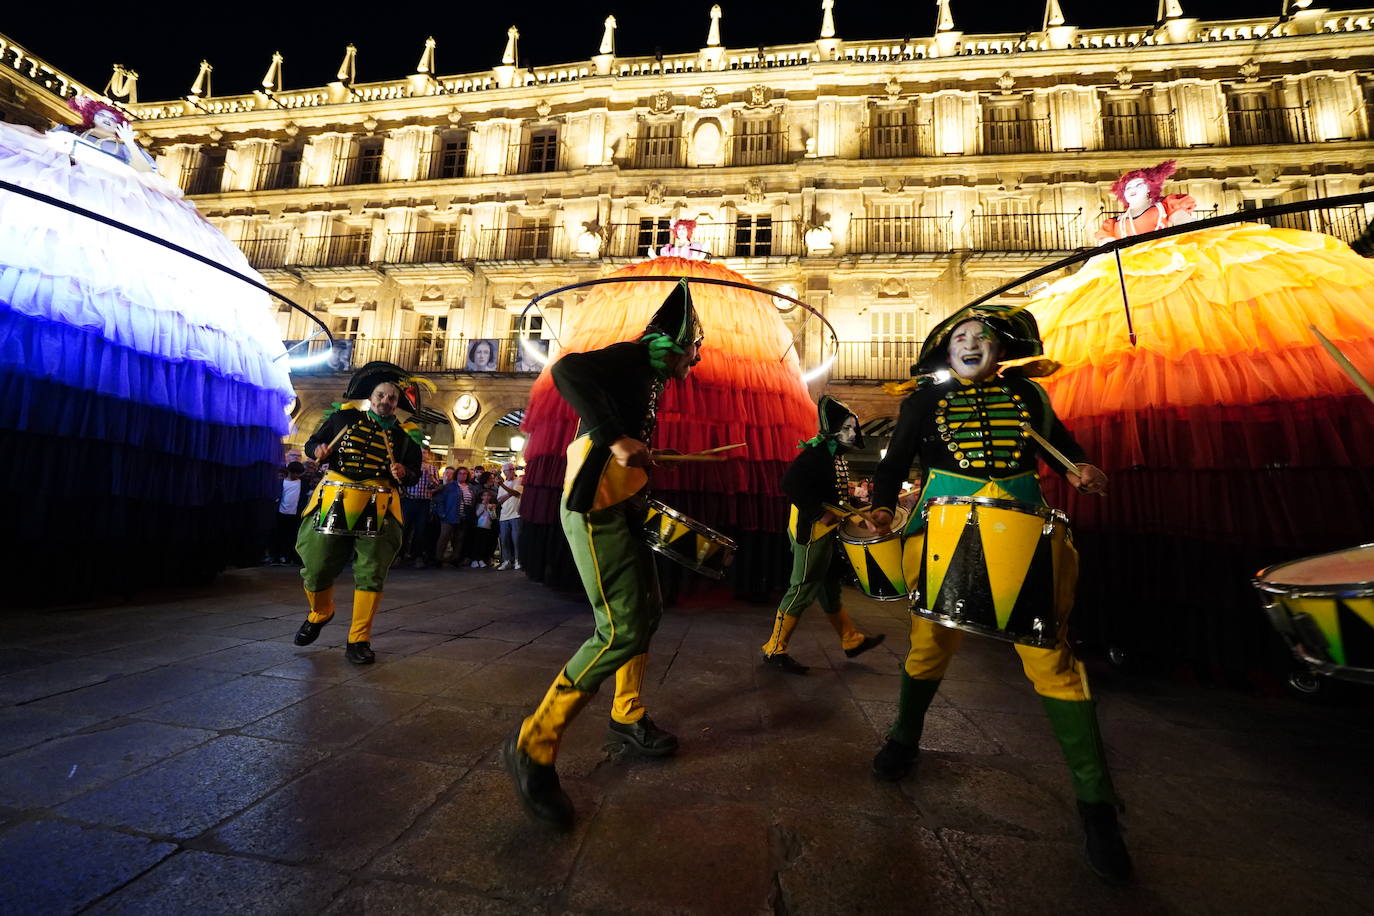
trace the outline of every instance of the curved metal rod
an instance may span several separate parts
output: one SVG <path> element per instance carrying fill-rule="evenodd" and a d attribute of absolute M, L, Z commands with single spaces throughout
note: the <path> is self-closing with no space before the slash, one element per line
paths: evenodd
<path fill-rule="evenodd" d="M 1079 252 L 1028 273 L 985 294 L 961 307 L 960 311 L 970 309 L 1033 280 L 1098 255 L 1111 253 L 1134 245 L 1189 232 L 1242 222 L 1258 222 L 1270 217 L 1311 210 L 1374 203 L 1374 190 L 1357 193 L 1278 205 L 1212 217 L 1108 242 Z"/>
<path fill-rule="evenodd" d="M 83 216 L 157 244 L 223 272 L 279 299 L 311 319 L 328 338 L 332 349 L 335 341 L 327 325 L 316 315 L 260 281 L 200 254 L 155 235 L 69 202 L 0 179 L 0 188 Z M 317 332 L 308 339 L 318 336 Z"/>
<path fill-rule="evenodd" d="M 531 299 L 521 313 L 520 318 L 522 323 L 529 310 L 542 300 L 567 291 L 584 287 L 627 282 L 683 282 L 722 286 L 757 292 L 776 298 L 781 298 L 801 307 L 819 319 L 831 333 L 834 352 L 838 354 L 838 335 L 832 324 L 815 308 L 796 298 L 780 292 L 752 284 L 720 279 L 683 276 L 630 276 L 626 277 L 607 277 L 566 285 L 543 293 Z M 779 363 L 786 358 L 788 351 L 795 348 L 795 340 L 778 358 Z"/>

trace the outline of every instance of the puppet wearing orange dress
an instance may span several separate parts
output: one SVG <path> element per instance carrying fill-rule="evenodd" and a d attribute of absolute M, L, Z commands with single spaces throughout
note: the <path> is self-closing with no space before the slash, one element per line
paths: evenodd
<path fill-rule="evenodd" d="M 708 252 L 690 239 L 691 226 L 682 226 L 673 249 L 690 255 L 663 255 L 622 268 L 609 276 L 647 280 L 593 286 L 583 302 L 565 309 L 568 323 L 561 338 L 562 352 L 585 352 L 626 340 L 636 339 L 677 278 L 686 276 L 701 323 L 712 330 L 702 349 L 702 361 L 683 384 L 670 386 L 658 408 L 657 443 L 685 453 L 741 442 L 747 447 L 729 453 L 727 460 L 656 468 L 651 486 L 654 497 L 733 538 L 740 545 L 730 572 L 736 592 L 760 593 L 787 583 L 786 544 L 778 535 L 786 525 L 787 505 L 778 482 L 796 454 L 796 442 L 814 433 L 815 405 L 807 391 L 790 330 L 770 297 L 759 292 L 693 281 L 714 279 L 748 284 L 743 275 L 705 259 Z M 578 417 L 555 390 L 547 369 L 534 384 L 524 424 L 528 437 L 521 556 L 527 573 L 552 585 L 568 579 L 571 568 L 558 526 L 557 499 L 563 485 L 566 447 L 573 438 Z"/>
<path fill-rule="evenodd" d="M 1115 483 L 1111 501 L 1087 501 L 1065 488 L 1049 497 L 1067 508 L 1077 531 L 1095 534 L 1083 543 L 1103 555 L 1085 559 L 1080 611 L 1096 605 L 1116 619 L 1111 628 L 1128 643 L 1177 655 L 1215 673 L 1253 670 L 1281 657 L 1245 589 L 1250 575 L 1267 563 L 1366 541 L 1374 498 L 1374 410 L 1321 348 L 1313 327 L 1335 342 L 1365 376 L 1374 371 L 1374 265 L 1330 235 L 1243 223 L 1187 232 L 1122 248 L 1119 257 L 1101 256 L 1036 295 L 1027 306 L 1041 323 L 1046 355 L 1064 366 L 1044 383 L 1059 412 Z M 1128 237 L 1190 220 L 1191 198 L 1161 194 L 1173 162 L 1123 175 L 1114 187 L 1127 212 L 1103 224 L 1098 240 Z M 1123 299 L 1123 282 L 1137 343 L 1131 341 Z"/>

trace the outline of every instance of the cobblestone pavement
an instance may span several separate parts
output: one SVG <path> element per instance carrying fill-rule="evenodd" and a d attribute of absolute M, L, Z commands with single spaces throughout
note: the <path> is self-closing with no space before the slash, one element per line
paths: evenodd
<path fill-rule="evenodd" d="M 609 687 L 572 727 L 559 768 L 581 816 L 575 832 L 560 836 L 527 821 L 499 764 L 499 746 L 589 630 L 590 614 L 577 597 L 551 592 L 512 572 L 396 570 L 373 634 L 378 664 L 356 668 L 343 660 L 346 608 L 312 648 L 291 645 L 304 605 L 293 569 L 255 569 L 226 573 L 210 589 L 144 604 L 0 618 L 0 913 L 696 913 L 1337 914 L 1374 912 L 1374 791 L 1369 780 L 1374 724 L 1367 695 L 1334 706 L 1115 676 L 1095 681 L 1138 874 L 1132 887 L 1108 889 L 1083 866 L 1067 774 L 1040 707 L 1008 645 L 968 638 L 931 710 L 917 778 L 896 786 L 873 781 L 868 764 L 893 713 L 906 626 L 904 607 L 849 597 L 860 627 L 889 635 L 885 646 L 847 661 L 817 608 L 802 620 L 792 653 L 815 667 L 803 678 L 759 666 L 772 608 L 739 606 L 669 610 L 654 643 L 646 700 L 657 721 L 681 735 L 681 754 L 665 761 L 627 758 L 605 739 Z"/>

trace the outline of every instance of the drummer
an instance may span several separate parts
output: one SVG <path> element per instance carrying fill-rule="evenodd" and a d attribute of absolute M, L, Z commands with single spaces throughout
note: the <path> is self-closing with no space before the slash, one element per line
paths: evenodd
<path fill-rule="evenodd" d="M 367 364 L 351 377 L 344 399 L 367 398 L 366 409 L 346 406 L 328 411 L 324 422 L 306 443 L 306 453 L 318 461 L 329 461 L 330 469 L 316 489 L 299 528 L 296 548 L 304 564 L 301 571 L 310 613 L 293 640 L 300 647 L 312 644 L 335 613 L 333 584 L 345 565 L 352 561 L 354 581 L 352 620 L 344 654 L 354 664 L 372 664 L 376 659 L 370 645 L 371 624 L 382 598 L 385 577 L 401 545 L 403 537 L 399 487 L 420 477 L 422 432 L 416 424 L 398 418 L 397 407 L 414 414 L 419 397 L 405 371 L 391 363 L 378 361 Z M 374 487 L 390 493 L 387 512 L 377 519 L 380 531 L 374 538 L 316 531 L 321 501 L 330 481 Z"/>
<path fill-rule="evenodd" d="M 505 743 L 502 755 L 519 797 L 531 816 L 560 828 L 570 827 L 574 817 L 572 802 L 560 786 L 554 762 L 564 731 L 608 676 L 616 676 L 609 726 L 610 736 L 632 752 L 649 756 L 669 756 L 677 751 L 678 739 L 652 722 L 640 700 L 649 643 L 659 623 L 662 608 L 653 556 L 641 534 L 647 511 L 647 476 L 658 403 L 668 380 L 684 381 L 700 359 L 702 332 L 685 279 L 668 295 L 638 340 L 618 343 L 592 352 L 565 354 L 550 369 L 557 389 L 580 416 L 577 437 L 568 448 L 568 466 L 560 509 L 561 523 L 594 613 L 595 631 L 557 675 L 540 704 Z"/>
<path fill-rule="evenodd" d="M 788 531 L 793 558 L 790 584 L 779 606 L 770 638 L 762 647 L 764 664 L 792 674 L 805 674 L 810 668 L 793 659 L 786 650 L 803 611 L 817 600 L 838 636 L 845 656 L 853 658 L 880 644 L 886 635 L 869 636 L 858 631 L 842 605 L 839 567 L 833 561 L 836 548 L 836 528 L 846 517 L 836 510 L 849 501 L 849 477 L 844 452 L 864 447 L 857 417 L 842 401 L 823 395 L 818 404 L 819 430 L 816 437 L 798 444 L 802 452 L 791 462 L 782 480 L 782 488 L 791 503 Z"/>
<path fill-rule="evenodd" d="M 962 310 L 939 325 L 927 340 L 916 369 L 923 383 L 903 403 L 889 449 L 876 471 L 873 518 L 881 533 L 891 525 L 900 487 L 917 458 L 926 474 L 918 506 L 937 496 L 980 496 L 1044 506 L 1036 471 L 1037 447 L 1022 427 L 1028 423 L 1077 466 L 1065 476 L 1084 493 L 1102 494 L 1108 484 L 1104 473 L 1092 465 L 1054 413 L 1044 390 L 1027 376 L 1048 374 L 1058 366 L 1045 360 L 1029 361 L 1043 352 L 1037 325 L 1030 313 L 984 305 L 975 311 Z M 1085 672 L 1063 642 L 1055 650 L 1016 645 L 1025 673 L 1040 696 L 1066 758 L 1085 832 L 1087 861 L 1096 873 L 1110 882 L 1127 880 L 1132 867 L 1117 825 L 1118 800 L 1111 781 Z M 902 675 L 897 717 L 872 765 L 876 778 L 897 782 L 910 772 L 916 760 L 926 712 L 963 634 L 913 614 L 909 650 Z M 1076 555 L 1070 550 L 1068 568 L 1056 571 L 1076 582 Z M 1003 360 L 1028 360 L 1022 366 L 998 368 Z"/>

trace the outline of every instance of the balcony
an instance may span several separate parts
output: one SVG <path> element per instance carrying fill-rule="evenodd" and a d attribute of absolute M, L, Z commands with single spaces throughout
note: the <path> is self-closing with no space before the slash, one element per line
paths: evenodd
<path fill-rule="evenodd" d="M 561 226 L 537 225 L 500 229 L 484 229 L 481 237 L 477 258 L 483 261 L 563 259 L 567 257 L 566 237 Z"/>
<path fill-rule="evenodd" d="M 910 368 L 917 360 L 922 344 L 921 340 L 905 339 L 896 340 L 841 341 L 831 372 L 831 380 L 869 381 L 904 380 L 910 377 Z"/>
<path fill-rule="evenodd" d="M 302 161 L 296 160 L 262 164 L 259 168 L 253 186 L 260 190 L 279 190 L 299 187 Z"/>
<path fill-rule="evenodd" d="M 1085 243 L 1082 213 L 1063 213 L 973 214 L 969 222 L 969 247 L 974 250 L 1001 252 L 1028 251 L 1065 251 L 1083 247 Z"/>
<path fill-rule="evenodd" d="M 385 248 L 385 262 L 395 264 L 444 263 L 461 260 L 463 253 L 463 233 L 455 227 L 444 227 L 435 229 L 388 233 Z"/>
<path fill-rule="evenodd" d="M 785 257 L 800 255 L 802 248 L 801 225 L 799 221 L 758 218 L 716 223 L 697 222 L 693 235 L 693 245 L 701 248 L 713 258 Z M 659 248 L 668 242 L 668 232 L 658 227 L 643 227 L 636 223 L 612 224 L 610 240 L 604 251 L 608 257 L 645 258 L 657 256 Z"/>
<path fill-rule="evenodd" d="M 624 167 L 634 169 L 661 169 L 682 168 L 686 166 L 686 146 L 683 138 L 678 136 L 646 137 L 630 138 L 627 142 L 627 149 L 624 161 Z"/>
<path fill-rule="evenodd" d="M 787 162 L 788 150 L 787 133 L 782 131 L 754 133 L 738 133 L 730 139 L 728 166 L 753 166 L 779 164 Z"/>
<path fill-rule="evenodd" d="M 264 238 L 241 241 L 239 245 L 251 266 L 258 269 L 280 268 L 286 265 L 289 242 L 289 238 Z"/>
<path fill-rule="evenodd" d="M 465 145 L 455 149 L 438 149 L 421 156 L 416 174 L 420 180 L 453 180 L 467 177 L 469 148 Z"/>
<path fill-rule="evenodd" d="M 544 138 L 535 137 L 531 142 L 512 144 L 508 153 L 507 174 L 536 174 L 562 171 L 567 168 L 567 148 L 553 136 Z"/>
<path fill-rule="evenodd" d="M 556 347 L 556 343 L 546 340 L 529 341 L 529 347 L 514 339 L 449 337 L 443 334 L 432 334 L 406 338 L 340 338 L 335 341 L 335 358 L 306 371 L 323 372 L 346 372 L 376 360 L 391 362 L 410 372 L 533 375 L 542 370 L 543 364 L 538 355 L 547 355 L 549 346 Z M 328 348 L 328 340 L 316 339 L 298 351 L 293 351 L 293 356 L 310 355 Z"/>
<path fill-rule="evenodd" d="M 852 218 L 849 223 L 848 244 L 851 253 L 862 254 L 896 253 L 945 253 L 955 247 L 951 216 L 871 217 Z"/>
<path fill-rule="evenodd" d="M 1231 110 L 1227 112 L 1230 131 L 1230 142 L 1232 146 L 1288 144 L 1298 144 L 1311 142 L 1306 108 L 1300 107 Z"/>
<path fill-rule="evenodd" d="M 382 165 L 383 157 L 380 149 L 353 156 L 335 158 L 332 168 L 330 186 L 342 186 L 379 183 L 382 179 Z"/>
<path fill-rule="evenodd" d="M 934 156 L 934 149 L 932 125 L 928 123 L 870 126 L 864 131 L 861 147 L 861 158 L 870 159 L 928 157 Z"/>
<path fill-rule="evenodd" d="M 982 125 L 982 152 L 989 155 L 1008 154 L 1019 154 L 1050 151 L 1052 147 L 1051 140 L 1051 120 L 1046 118 L 1039 119 L 985 120 Z"/>
<path fill-rule="evenodd" d="M 1177 147 L 1174 113 L 1158 114 L 1102 115 L 1103 148 L 1107 150 L 1132 150 L 1169 149 Z"/>
<path fill-rule="evenodd" d="M 226 168 L 223 159 L 182 167 L 179 183 L 186 195 L 220 194 L 222 190 Z"/>
<path fill-rule="evenodd" d="M 371 236 L 366 232 L 355 232 L 309 237 L 303 238 L 303 255 L 300 262 L 301 266 L 314 267 L 340 267 L 365 265 L 368 261 Z"/>

